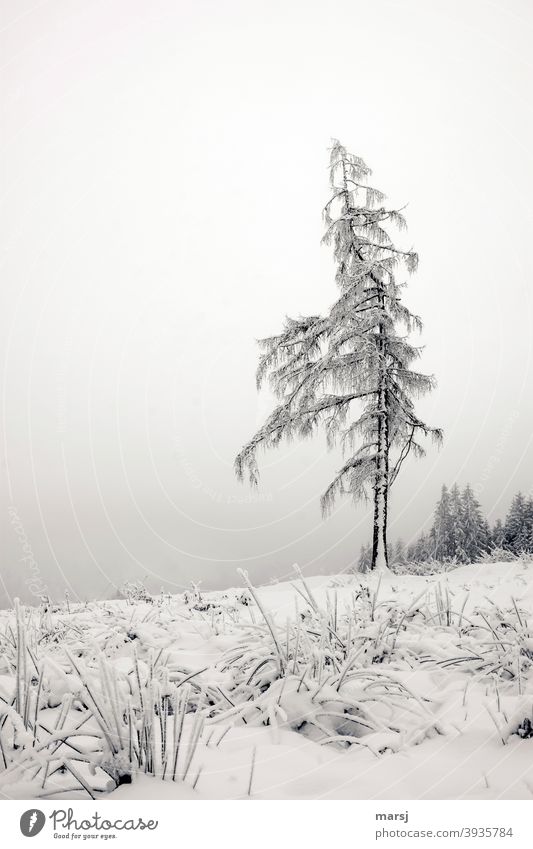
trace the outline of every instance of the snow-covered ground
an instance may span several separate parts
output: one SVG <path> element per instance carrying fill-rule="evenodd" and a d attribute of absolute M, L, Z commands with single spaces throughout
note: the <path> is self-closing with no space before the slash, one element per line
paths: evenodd
<path fill-rule="evenodd" d="M 519 562 L 471 565 L 432 577 L 366 575 L 301 579 L 260 588 L 156 598 L 152 601 L 119 601 L 0 612 L 0 792 L 7 798 L 162 798 L 253 798 L 530 799 L 533 792 L 533 564 Z"/>

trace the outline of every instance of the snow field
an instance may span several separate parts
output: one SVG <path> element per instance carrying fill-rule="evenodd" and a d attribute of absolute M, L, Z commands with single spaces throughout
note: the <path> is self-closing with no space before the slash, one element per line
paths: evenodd
<path fill-rule="evenodd" d="M 473 564 L 436 576 L 364 575 L 305 579 L 298 571 L 293 582 L 255 589 L 242 574 L 247 588 L 201 595 L 198 590 L 185 595 L 33 608 L 16 604 L 14 610 L 0 612 L 0 790 L 6 798 L 403 798 L 530 798 L 533 792 L 533 624 L 532 564 L 515 563 Z"/>

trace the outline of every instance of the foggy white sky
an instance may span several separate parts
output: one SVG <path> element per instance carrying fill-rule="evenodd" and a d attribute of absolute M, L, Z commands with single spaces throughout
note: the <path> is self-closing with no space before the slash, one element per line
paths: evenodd
<path fill-rule="evenodd" d="M 531 105 L 533 8 L 527 1 L 353 0 L 115 2 L 1 1 L 0 6 L 1 117 L 0 334 L 2 377 L 2 580 L 6 595 L 22 594 L 31 569 L 54 594 L 66 585 L 80 596 L 110 593 L 110 583 L 147 576 L 149 587 L 178 589 L 195 577 L 207 588 L 237 583 L 236 566 L 246 567 L 255 581 L 286 575 L 294 560 L 311 573 L 345 569 L 369 536 L 369 512 L 346 501 L 326 523 L 320 517 L 319 496 L 341 459 L 318 439 L 264 456 L 262 488 L 254 494 L 234 480 L 233 455 L 269 410 L 273 399 L 255 394 L 256 338 L 279 331 L 284 316 L 325 310 L 336 296 L 331 252 L 321 245 L 321 208 L 327 198 L 327 148 L 332 135 L 365 159 L 391 204 L 407 204 L 408 238 L 421 256 L 405 302 L 425 319 L 423 369 L 438 376 L 438 389 L 419 406 L 428 421 L 445 429 L 445 445 L 406 467 L 392 500 L 391 537 L 413 538 L 428 523 L 441 483 L 473 483 L 491 520 L 504 513 L 514 491 L 533 487 L 531 432 L 533 122 Z"/>

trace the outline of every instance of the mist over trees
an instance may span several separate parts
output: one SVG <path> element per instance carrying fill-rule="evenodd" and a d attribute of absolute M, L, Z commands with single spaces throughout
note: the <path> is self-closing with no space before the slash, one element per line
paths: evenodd
<path fill-rule="evenodd" d="M 347 495 L 357 501 L 369 498 L 373 503 L 373 528 L 370 568 L 388 569 L 387 528 L 390 490 L 408 454 L 421 457 L 425 452 L 419 438 L 428 435 L 439 441 L 442 433 L 419 419 L 412 401 L 433 389 L 434 379 L 411 368 L 421 351 L 409 342 L 411 332 L 421 330 L 421 320 L 402 303 L 404 283 L 396 275 L 415 271 L 419 259 L 414 251 L 397 248 L 386 228 L 391 225 L 401 230 L 407 227 L 402 212 L 384 207 L 385 195 L 368 184 L 371 171 L 362 159 L 347 152 L 338 141 L 333 142 L 330 160 L 330 198 L 323 211 L 326 230 L 323 241 L 333 247 L 339 297 L 326 315 L 287 318 L 281 334 L 263 340 L 257 376 L 258 389 L 267 377 L 279 403 L 260 429 L 238 454 L 234 469 L 241 480 L 246 471 L 252 484 L 258 483 L 257 450 L 276 447 L 282 439 L 309 438 L 320 428 L 326 435 L 329 447 L 340 444 L 345 461 L 321 498 L 324 516 L 331 511 L 337 498 Z"/>
<path fill-rule="evenodd" d="M 389 559 L 392 564 L 421 563 L 433 561 L 462 564 L 474 563 L 490 554 L 514 555 L 533 554 L 533 497 L 526 497 L 520 492 L 514 496 L 504 521 L 497 519 L 491 529 L 472 488 L 468 483 L 462 491 L 455 483 L 449 490 L 446 484 L 442 486 L 440 497 L 435 507 L 433 523 L 428 533 L 423 533 L 407 547 L 402 539 L 389 546 Z M 358 568 L 364 572 L 371 566 L 371 549 L 368 544 L 361 547 Z"/>

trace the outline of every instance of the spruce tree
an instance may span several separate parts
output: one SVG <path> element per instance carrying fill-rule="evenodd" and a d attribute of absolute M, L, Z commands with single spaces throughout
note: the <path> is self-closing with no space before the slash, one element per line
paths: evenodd
<path fill-rule="evenodd" d="M 443 484 L 440 498 L 435 509 L 435 512 L 432 536 L 434 540 L 434 555 L 435 559 L 444 561 L 454 556 L 453 547 L 452 520 L 450 508 L 450 495 L 446 486 Z"/>
<path fill-rule="evenodd" d="M 492 534 L 489 523 L 485 517 L 482 517 L 481 530 L 480 543 L 482 552 L 489 552 L 492 547 Z"/>
<path fill-rule="evenodd" d="M 450 492 L 450 557 L 456 559 L 461 563 L 466 562 L 466 555 L 464 547 L 463 512 L 461 494 L 458 484 L 454 484 Z"/>
<path fill-rule="evenodd" d="M 532 506 L 528 510 L 531 516 L 530 526 L 529 537 L 526 550 L 533 553 L 533 500 L 530 498 L 528 503 Z"/>
<path fill-rule="evenodd" d="M 487 551 L 489 542 L 485 520 L 482 515 L 480 504 L 475 497 L 471 487 L 468 483 L 463 492 L 461 498 L 461 517 L 462 549 L 464 562 L 475 562 L 483 551 Z"/>
<path fill-rule="evenodd" d="M 398 539 L 394 548 L 393 562 L 399 564 L 405 564 L 406 560 L 406 555 L 405 544 L 402 538 Z"/>
<path fill-rule="evenodd" d="M 433 525 L 427 535 L 423 535 L 409 550 L 409 555 L 421 559 L 422 551 L 427 550 L 427 559 L 432 557 L 440 561 L 455 560 L 461 563 L 469 563 L 474 561 L 494 544 L 490 529 L 479 504 L 470 485 L 467 485 L 463 493 L 455 483 L 450 491 L 443 485 L 440 498 L 435 508 Z"/>
<path fill-rule="evenodd" d="M 514 496 L 505 521 L 504 530 L 504 538 L 505 548 L 515 553 L 520 551 L 521 538 L 523 527 L 525 520 L 525 515 L 526 503 L 521 491 Z"/>
<path fill-rule="evenodd" d="M 491 534 L 491 543 L 494 548 L 502 548 L 504 544 L 505 538 L 505 533 L 503 524 L 500 518 L 495 523 L 494 527 Z"/>
<path fill-rule="evenodd" d="M 407 546 L 407 553 L 406 551 L 407 562 L 414 562 L 416 558 L 416 541 L 414 541 Z"/>
<path fill-rule="evenodd" d="M 531 544 L 533 537 L 533 499 L 529 498 L 524 504 L 523 519 L 522 526 L 517 543 L 517 549 L 521 552 L 528 552 L 532 551 Z"/>
<path fill-rule="evenodd" d="M 433 553 L 432 544 L 428 536 L 424 531 L 417 540 L 414 546 L 413 557 L 412 559 L 416 562 L 424 562 L 433 558 Z"/>
<path fill-rule="evenodd" d="M 387 569 L 387 522 L 390 490 L 408 453 L 421 457 L 425 453 L 418 437 L 428 434 L 440 441 L 441 432 L 422 421 L 416 414 L 412 399 L 434 388 L 433 379 L 410 368 L 421 352 L 406 339 L 411 330 L 421 330 L 421 321 L 404 306 L 401 299 L 404 284 L 396 278 L 402 267 L 411 272 L 417 268 L 417 253 L 397 248 L 385 228 L 389 224 L 406 227 L 401 212 L 383 206 L 384 195 L 367 184 L 371 172 L 361 158 L 348 153 L 338 141 L 333 142 L 330 161 L 331 196 L 323 211 L 326 228 L 324 242 L 333 246 L 339 297 L 326 315 L 287 319 L 281 334 L 263 340 L 257 379 L 259 387 L 267 376 L 279 403 L 262 427 L 236 457 L 235 469 L 240 479 L 247 470 L 252 485 L 258 481 L 257 449 L 277 446 L 283 438 L 309 437 L 322 427 L 331 448 L 340 440 L 346 459 L 321 499 L 323 514 L 330 512 L 338 496 L 349 495 L 356 501 L 372 496 L 373 514 L 372 568 Z"/>
<path fill-rule="evenodd" d="M 371 548 L 367 545 L 362 545 L 361 547 L 360 554 L 357 566 L 357 571 L 362 572 L 366 572 L 370 570 L 371 566 Z"/>

